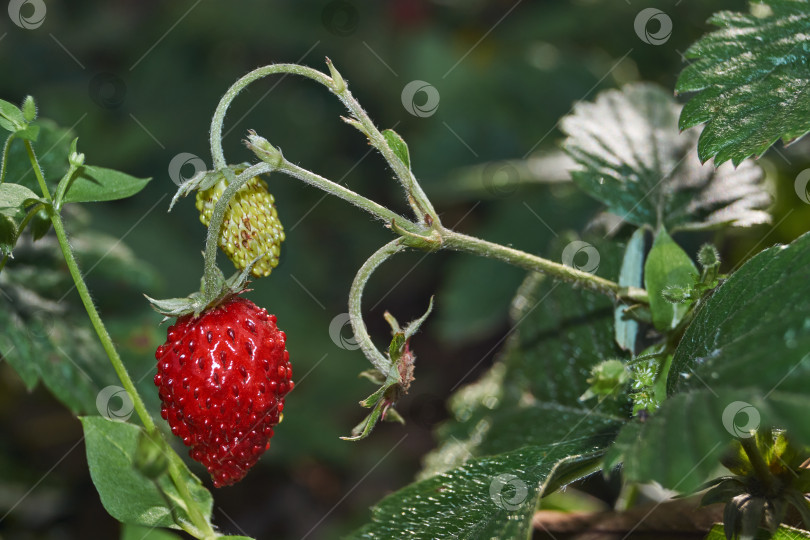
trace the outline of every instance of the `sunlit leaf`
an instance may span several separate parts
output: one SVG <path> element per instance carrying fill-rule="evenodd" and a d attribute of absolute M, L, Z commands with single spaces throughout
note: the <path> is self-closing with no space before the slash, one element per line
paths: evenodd
<path fill-rule="evenodd" d="M 672 231 L 680 229 L 703 229 L 724 226 L 748 226 L 768 222 L 770 216 L 762 210 L 770 204 L 770 197 L 764 188 L 762 171 L 751 162 L 742 162 L 736 169 L 729 165 L 718 167 L 700 164 L 694 147 L 699 133 L 695 130 L 680 133 L 677 121 L 680 107 L 666 90 L 648 84 L 633 84 L 620 90 L 609 90 L 599 94 L 594 102 L 581 102 L 575 105 L 574 112 L 562 120 L 561 127 L 567 136 L 563 148 L 580 164 L 572 174 L 574 181 L 589 194 L 607 205 L 608 209 L 624 220 L 638 226 L 648 225 L 656 229 L 663 226 Z"/>
<path fill-rule="evenodd" d="M 703 162 L 713 157 L 717 164 L 730 160 L 737 165 L 750 155 L 760 155 L 780 138 L 787 144 L 810 131 L 810 49 L 807 45 L 807 36 L 810 31 L 810 2 L 806 0 L 765 0 L 752 5 L 752 13 L 723 11 L 715 14 L 709 22 L 720 28 L 702 38 L 687 49 L 685 56 L 696 60 L 684 69 L 678 80 L 676 88 L 679 93 L 698 92 L 683 109 L 680 120 L 682 130 L 706 122 L 698 144 L 699 156 Z"/>

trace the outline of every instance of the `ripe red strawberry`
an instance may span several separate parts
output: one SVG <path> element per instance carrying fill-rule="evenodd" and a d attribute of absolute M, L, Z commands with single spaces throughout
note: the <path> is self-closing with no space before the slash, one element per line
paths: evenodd
<path fill-rule="evenodd" d="M 285 348 L 286 335 L 276 327 L 276 317 L 244 298 L 233 297 L 222 304 L 195 317 L 191 314 L 182 316 L 169 328 L 167 341 L 156 350 L 158 374 L 154 378 L 162 404 L 161 416 L 169 422 L 174 434 L 182 438 L 186 445 L 191 447 L 190 456 L 207 467 L 216 488 L 240 481 L 269 447 L 274 427 L 279 423 L 284 406 L 284 397 L 294 386 L 288 352 Z"/>

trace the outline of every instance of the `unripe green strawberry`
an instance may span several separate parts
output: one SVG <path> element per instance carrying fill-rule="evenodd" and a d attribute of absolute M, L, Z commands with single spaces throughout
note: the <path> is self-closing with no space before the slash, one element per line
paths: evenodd
<path fill-rule="evenodd" d="M 255 257 L 261 256 L 253 267 L 251 273 L 257 277 L 267 276 L 278 265 L 281 245 L 285 238 L 284 230 L 278 218 L 273 196 L 268 191 L 267 184 L 258 177 L 253 177 L 237 191 L 226 210 L 218 244 L 238 269 L 244 269 Z M 228 184 L 224 178 L 209 189 L 198 191 L 196 198 L 196 207 L 200 213 L 200 218 L 203 224 L 208 226 L 216 203 L 222 195 Z"/>

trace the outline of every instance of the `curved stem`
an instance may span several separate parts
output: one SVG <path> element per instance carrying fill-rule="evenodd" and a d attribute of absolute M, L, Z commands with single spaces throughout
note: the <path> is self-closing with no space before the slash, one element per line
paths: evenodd
<path fill-rule="evenodd" d="M 337 84 L 334 79 L 319 71 L 311 68 L 294 64 L 275 64 L 259 68 L 248 73 L 235 82 L 223 95 L 212 117 L 210 132 L 210 144 L 214 169 L 219 170 L 227 166 L 222 145 L 222 131 L 225 117 L 230 104 L 241 91 L 254 81 L 273 74 L 292 74 L 306 77 L 322 84 L 339 98 L 362 126 L 372 145 L 380 151 L 405 189 L 412 208 L 420 222 L 428 216 L 431 223 L 439 224 L 440 220 L 432 205 L 406 165 L 395 155 L 382 134 L 373 123 L 358 101 L 354 98 L 341 79 Z"/>
<path fill-rule="evenodd" d="M 265 163 L 259 163 L 246 169 L 234 179 L 230 180 L 228 185 L 216 203 L 212 214 L 207 233 L 204 260 L 204 293 L 208 299 L 213 299 L 211 295 L 216 296 L 219 292 L 216 288 L 217 283 L 216 252 L 222 225 L 227 207 L 236 192 L 248 181 L 254 176 L 272 171 L 273 167 Z M 224 170 L 230 172 L 226 167 Z"/>
<path fill-rule="evenodd" d="M 388 243 L 371 255 L 358 271 L 351 286 L 349 297 L 349 313 L 354 335 L 364 354 L 382 374 L 387 375 L 392 362 L 382 354 L 374 345 L 363 321 L 361 305 L 362 295 L 367 282 L 371 275 L 378 266 L 395 254 L 406 249 L 399 238 Z"/>
<path fill-rule="evenodd" d="M 275 64 L 259 68 L 248 73 L 235 82 L 222 97 L 212 118 L 210 133 L 210 144 L 214 169 L 218 170 L 227 166 L 222 145 L 222 132 L 224 120 L 228 108 L 235 97 L 246 87 L 253 82 L 269 75 L 282 73 L 300 75 L 314 80 L 331 89 L 332 79 L 321 72 L 311 68 L 294 64 Z"/>
<path fill-rule="evenodd" d="M 540 272 L 570 283 L 613 297 L 624 298 L 643 303 L 649 303 L 649 299 L 646 291 L 635 287 L 624 287 L 615 282 L 600 277 L 581 270 L 539 257 L 525 252 L 446 229 L 442 229 L 441 233 L 444 247 L 455 250 L 500 260 L 525 269 Z"/>

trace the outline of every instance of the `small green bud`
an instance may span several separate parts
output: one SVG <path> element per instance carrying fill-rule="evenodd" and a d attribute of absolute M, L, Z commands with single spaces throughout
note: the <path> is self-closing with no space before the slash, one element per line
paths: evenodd
<path fill-rule="evenodd" d="M 579 399 L 584 400 L 597 396 L 608 396 L 620 394 L 624 389 L 624 387 L 630 379 L 630 375 L 625 364 L 621 360 L 611 359 L 600 363 L 594 366 L 591 371 L 591 377 L 586 380 L 591 386 Z"/>
<path fill-rule="evenodd" d="M 29 95 L 24 100 L 22 106 L 22 112 L 24 117 L 27 122 L 33 121 L 37 116 L 36 104 L 33 97 Z"/>
<path fill-rule="evenodd" d="M 334 66 L 330 59 L 327 56 L 326 62 L 330 72 L 333 82 L 333 89 L 335 93 L 339 94 L 345 91 L 347 86 L 345 81 L 342 76 L 337 70 Z"/>
<path fill-rule="evenodd" d="M 69 157 L 69 161 L 70 165 L 77 168 L 83 166 L 85 159 L 85 154 L 77 152 L 77 146 L 78 138 L 74 138 L 71 143 Z"/>
<path fill-rule="evenodd" d="M 689 287 L 684 287 L 673 285 L 669 285 L 661 293 L 665 300 L 674 304 L 681 304 L 689 302 L 692 298 L 692 289 Z"/>
<path fill-rule="evenodd" d="M 152 479 L 156 479 L 168 469 L 168 460 L 164 451 L 160 443 L 156 440 L 157 434 L 153 437 L 144 431 L 140 434 L 134 458 L 134 467 L 146 477 Z"/>
<path fill-rule="evenodd" d="M 82 166 L 85 161 L 85 155 L 82 153 L 77 153 L 75 152 L 70 154 L 69 159 L 69 163 L 77 168 Z"/>
<path fill-rule="evenodd" d="M 632 368 L 632 378 L 634 379 L 632 385 L 633 389 L 640 390 L 651 388 L 655 383 L 657 372 L 657 366 L 655 361 L 648 361 L 635 364 Z"/>
<path fill-rule="evenodd" d="M 660 405 L 659 401 L 649 392 L 644 391 L 632 394 L 633 402 L 633 413 L 634 415 L 644 411 L 651 413 L 655 411 Z"/>
<path fill-rule="evenodd" d="M 256 131 L 250 130 L 245 144 L 258 158 L 267 163 L 276 167 L 280 166 L 284 159 L 281 151 L 272 146 L 266 139 L 256 134 Z"/>
<path fill-rule="evenodd" d="M 720 262 L 720 256 L 718 251 L 714 245 L 707 243 L 701 247 L 698 253 L 698 262 L 704 269 L 719 266 Z"/>
<path fill-rule="evenodd" d="M 349 117 L 340 116 L 341 120 L 350 125 L 354 127 L 362 133 L 367 137 L 370 137 L 364 126 L 357 120 L 353 118 L 347 118 Z"/>

